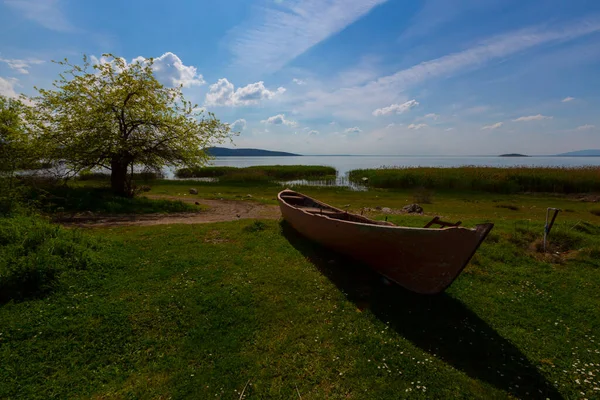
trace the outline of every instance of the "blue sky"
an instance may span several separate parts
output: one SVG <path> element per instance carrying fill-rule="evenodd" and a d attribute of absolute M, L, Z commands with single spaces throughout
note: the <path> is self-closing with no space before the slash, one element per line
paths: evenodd
<path fill-rule="evenodd" d="M 49 61 L 66 58 L 79 62 L 83 53 L 100 59 L 102 53 L 113 53 L 130 61 L 140 57 L 155 57 L 158 78 L 167 85 L 183 84 L 185 96 L 241 132 L 234 140 L 236 146 L 284 150 L 308 154 L 481 155 L 515 152 L 545 154 L 600 147 L 600 2 L 596 0 L 273 0 L 166 1 L 0 0 L 0 95 L 35 94 L 34 86 L 49 87 L 62 69 Z"/>

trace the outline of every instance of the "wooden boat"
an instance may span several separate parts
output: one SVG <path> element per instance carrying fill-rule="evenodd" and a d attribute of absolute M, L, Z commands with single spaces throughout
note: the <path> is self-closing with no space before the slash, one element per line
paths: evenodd
<path fill-rule="evenodd" d="M 444 291 L 462 271 L 493 227 L 491 223 L 478 225 L 473 229 L 459 228 L 460 222 L 454 224 L 441 221 L 437 217 L 423 228 L 397 226 L 387 221 L 377 221 L 341 210 L 294 191 L 287 189 L 277 195 L 283 217 L 294 229 L 307 238 L 322 245 L 366 264 L 382 275 L 411 291 L 424 294 L 436 294 Z M 440 224 L 442 228 L 431 228 L 431 224 Z"/>

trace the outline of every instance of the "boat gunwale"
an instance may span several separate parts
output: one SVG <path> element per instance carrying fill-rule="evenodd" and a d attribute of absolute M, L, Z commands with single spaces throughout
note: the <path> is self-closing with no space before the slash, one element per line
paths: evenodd
<path fill-rule="evenodd" d="M 411 227 L 395 225 L 384 225 L 373 223 L 372 224 L 338 219 L 329 217 L 325 214 L 319 214 L 311 213 L 299 207 L 293 206 L 280 197 L 283 192 L 294 193 L 309 199 L 316 203 L 338 211 L 342 213 L 346 213 L 351 215 L 358 216 L 357 214 L 349 213 L 348 212 L 337 208 L 322 202 L 311 197 L 290 189 L 286 189 L 278 193 L 278 199 L 288 207 L 300 211 L 309 216 L 313 216 L 325 218 L 331 221 L 336 221 L 344 223 L 351 224 L 373 227 L 384 228 L 395 230 L 399 229 L 408 230 L 434 231 L 438 232 L 452 230 L 462 230 L 474 232 L 477 231 L 477 227 L 486 225 L 488 224 L 479 224 L 474 228 L 467 228 L 460 226 L 445 227 L 439 228 L 427 228 Z M 372 219 L 362 216 L 361 217 L 371 220 Z"/>

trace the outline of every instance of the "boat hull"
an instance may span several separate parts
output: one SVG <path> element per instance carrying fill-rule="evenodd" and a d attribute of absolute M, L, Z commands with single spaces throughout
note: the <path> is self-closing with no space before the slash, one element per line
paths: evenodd
<path fill-rule="evenodd" d="M 353 222 L 331 218 L 326 215 L 310 213 L 283 200 L 281 194 L 297 192 L 285 191 L 279 194 L 278 198 L 283 218 L 298 232 L 309 239 L 335 251 L 367 264 L 377 272 L 413 292 L 424 294 L 434 294 L 442 292 L 453 282 L 466 266 L 483 240 L 492 228 L 493 224 L 478 225 L 474 230 L 461 227 L 454 227 L 439 229 L 403 227 L 388 225 Z"/>

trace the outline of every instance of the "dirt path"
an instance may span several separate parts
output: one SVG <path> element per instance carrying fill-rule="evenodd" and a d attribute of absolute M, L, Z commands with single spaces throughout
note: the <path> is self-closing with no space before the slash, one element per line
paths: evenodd
<path fill-rule="evenodd" d="M 197 203 L 210 207 L 209 209 L 193 213 L 147 214 L 96 215 L 90 214 L 79 215 L 57 219 L 56 221 L 65 225 L 85 227 L 110 226 L 135 226 L 169 224 L 191 224 L 221 222 L 242 219 L 278 219 L 281 214 L 278 206 L 262 204 L 252 201 L 218 200 L 203 199 L 171 196 L 148 195 L 147 198 L 156 199 L 179 200 L 188 203 Z"/>

